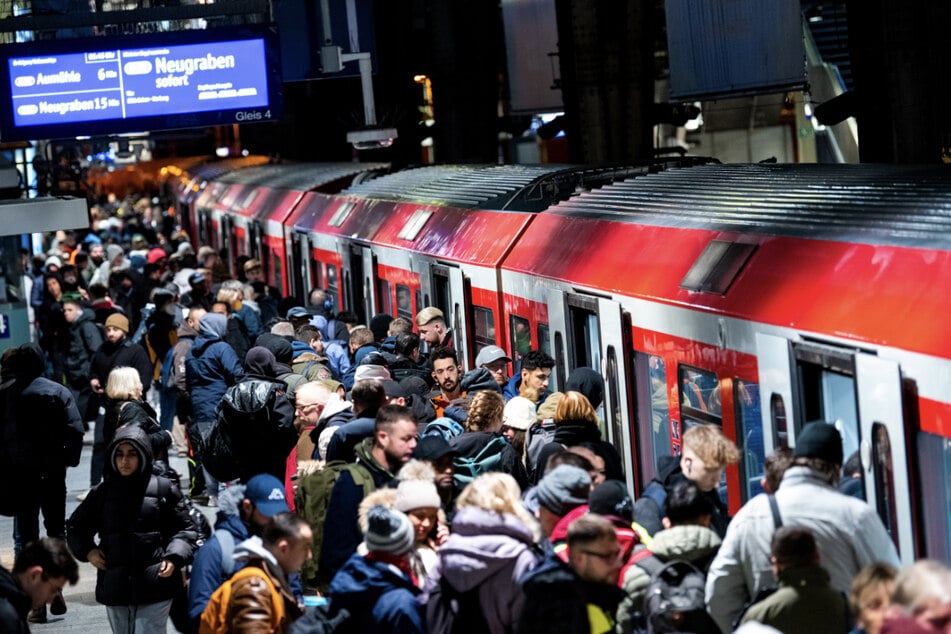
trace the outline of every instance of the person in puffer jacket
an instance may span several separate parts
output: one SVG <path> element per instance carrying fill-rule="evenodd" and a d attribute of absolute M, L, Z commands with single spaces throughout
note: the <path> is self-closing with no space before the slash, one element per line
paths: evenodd
<path fill-rule="evenodd" d="M 97 569 L 96 600 L 105 606 L 112 632 L 164 633 L 173 596 L 180 591 L 183 580 L 180 570 L 191 561 L 196 545 L 197 533 L 184 504 L 181 492 L 173 482 L 161 476 L 153 475 L 151 446 L 147 435 L 138 427 L 133 425 L 119 429 L 107 450 L 107 460 L 103 482 L 93 489 L 67 521 L 67 542 L 78 560 L 90 562 Z"/>

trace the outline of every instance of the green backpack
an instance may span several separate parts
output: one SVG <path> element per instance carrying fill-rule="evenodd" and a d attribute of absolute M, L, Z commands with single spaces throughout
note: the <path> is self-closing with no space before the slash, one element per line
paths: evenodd
<path fill-rule="evenodd" d="M 509 442 L 503 437 L 499 436 L 494 438 L 480 450 L 476 457 L 456 457 L 453 462 L 454 468 L 454 483 L 460 490 L 481 474 L 496 471 L 502 471 L 502 454 Z"/>
<path fill-rule="evenodd" d="M 326 464 L 320 469 L 309 474 L 299 481 L 295 495 L 295 505 L 297 513 L 311 524 L 313 534 L 312 559 L 303 564 L 300 575 L 302 582 L 306 588 L 315 588 L 321 592 L 326 592 L 329 587 L 331 575 L 318 569 L 324 534 L 324 524 L 328 506 L 335 483 L 343 472 L 349 472 L 355 483 L 362 488 L 364 498 L 377 488 L 370 473 L 364 468 L 356 463 L 337 460 Z"/>

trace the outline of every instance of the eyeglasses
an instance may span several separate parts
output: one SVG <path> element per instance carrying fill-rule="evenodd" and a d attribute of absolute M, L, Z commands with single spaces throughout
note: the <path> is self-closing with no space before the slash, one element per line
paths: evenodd
<path fill-rule="evenodd" d="M 304 404 L 296 404 L 295 411 L 305 412 L 307 409 L 313 406 L 319 405 L 319 403 L 314 402 L 316 403 Z"/>
<path fill-rule="evenodd" d="M 607 553 L 603 553 L 595 551 L 586 550 L 582 550 L 582 553 L 588 555 L 600 558 L 604 561 L 609 562 L 613 562 L 619 559 L 622 555 L 622 549 L 618 549 Z"/>

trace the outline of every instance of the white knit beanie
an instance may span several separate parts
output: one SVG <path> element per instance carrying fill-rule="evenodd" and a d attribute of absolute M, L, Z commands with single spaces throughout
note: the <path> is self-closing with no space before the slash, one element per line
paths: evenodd
<path fill-rule="evenodd" d="M 527 431 L 536 419 L 536 405 L 530 400 L 524 397 L 516 396 L 509 400 L 506 404 L 503 411 L 503 425 L 510 427 L 514 429 Z"/>
<path fill-rule="evenodd" d="M 403 513 L 420 508 L 438 508 L 442 505 L 434 482 L 425 480 L 403 480 L 398 487 L 395 508 Z"/>

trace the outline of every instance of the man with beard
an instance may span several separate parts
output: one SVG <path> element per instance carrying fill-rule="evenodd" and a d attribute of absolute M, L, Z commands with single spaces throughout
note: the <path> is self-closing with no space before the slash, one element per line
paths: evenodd
<path fill-rule="evenodd" d="M 372 480 L 375 489 L 382 488 L 391 483 L 402 466 L 411 459 L 417 443 L 417 425 L 409 409 L 399 405 L 385 405 L 377 412 L 374 437 L 363 440 L 356 448 L 356 467 L 365 471 Z M 343 471 L 334 483 L 327 509 L 322 548 L 320 552 L 319 571 L 321 576 L 330 579 L 356 550 L 363 538 L 358 519 L 358 508 L 366 494 L 373 492 L 356 483 L 350 471 Z"/>
<path fill-rule="evenodd" d="M 437 347 L 432 351 L 431 360 L 433 369 L 432 376 L 439 389 L 439 393 L 433 393 L 430 397 L 438 418 L 443 416 L 445 408 L 449 406 L 452 401 L 458 398 L 465 397 L 466 393 L 462 391 L 460 381 L 462 370 L 455 351 L 447 347 Z"/>

